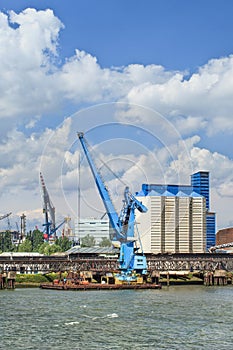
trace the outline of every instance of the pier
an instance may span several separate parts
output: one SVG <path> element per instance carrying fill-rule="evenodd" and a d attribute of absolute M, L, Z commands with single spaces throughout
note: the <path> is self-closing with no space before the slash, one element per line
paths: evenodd
<path fill-rule="evenodd" d="M 101 273 L 107 273 L 118 269 L 118 262 L 116 258 L 93 256 L 80 256 L 62 255 L 60 256 L 26 257 L 19 257 L 9 256 L 0 257 L 0 271 L 8 272 L 13 271 L 16 273 L 36 273 L 63 272 L 72 270 L 83 271 L 91 271 Z M 207 254 L 170 254 L 147 255 L 148 273 L 160 273 L 168 271 L 205 272 L 212 272 L 218 270 L 233 271 L 233 254 Z"/>

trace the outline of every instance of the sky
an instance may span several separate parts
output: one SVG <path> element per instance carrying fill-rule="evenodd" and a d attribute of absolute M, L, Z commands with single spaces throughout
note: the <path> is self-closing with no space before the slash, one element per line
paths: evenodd
<path fill-rule="evenodd" d="M 217 212 L 217 229 L 233 226 L 232 206 L 233 200 L 233 153 L 232 149 L 233 121 L 233 20 L 233 2 L 229 0 L 148 0 L 144 1 L 130 0 L 41 1 L 14 0 L 0 1 L 0 204 L 0 215 L 11 212 L 10 221 L 13 230 L 21 215 L 26 213 L 28 230 L 37 226 L 42 229 L 43 220 L 41 188 L 39 175 L 42 171 L 50 197 L 56 209 L 57 225 L 66 216 L 71 216 L 73 223 L 76 216 L 100 218 L 104 213 L 104 208 L 78 140 L 77 132 L 84 132 L 97 166 L 100 170 L 111 193 L 116 209 L 120 210 L 125 185 L 129 186 L 132 192 L 140 191 L 142 183 L 190 184 L 190 174 L 200 170 L 209 171 L 211 183 L 211 210 Z M 0 220 L 0 230 L 8 225 L 7 220 Z"/>

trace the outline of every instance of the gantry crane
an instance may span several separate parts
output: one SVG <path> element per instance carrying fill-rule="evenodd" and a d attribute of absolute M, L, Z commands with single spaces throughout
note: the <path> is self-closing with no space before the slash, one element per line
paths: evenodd
<path fill-rule="evenodd" d="M 78 132 L 78 136 L 90 167 L 105 208 L 109 218 L 110 223 L 113 229 L 113 235 L 112 240 L 120 242 L 120 246 L 119 267 L 120 273 L 117 278 L 122 281 L 137 281 L 137 275 L 142 276 L 147 274 L 147 262 L 141 246 L 141 253 L 139 253 L 139 249 L 136 245 L 136 239 L 134 234 L 135 222 L 135 208 L 144 214 L 147 210 L 147 208 L 131 194 L 128 187 L 125 188 L 123 206 L 119 216 L 118 216 L 111 199 L 108 190 L 103 181 L 100 174 L 97 169 L 89 151 L 87 143 L 82 132 Z"/>

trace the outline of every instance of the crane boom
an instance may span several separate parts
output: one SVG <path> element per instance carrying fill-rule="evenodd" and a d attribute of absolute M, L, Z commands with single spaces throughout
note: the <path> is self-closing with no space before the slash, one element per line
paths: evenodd
<path fill-rule="evenodd" d="M 127 186 L 124 193 L 124 204 L 119 217 L 115 209 L 108 191 L 97 169 L 89 151 L 83 132 L 78 132 L 77 134 L 87 159 L 101 197 L 107 212 L 114 234 L 113 240 L 117 240 L 120 241 L 120 248 L 119 265 L 121 272 L 119 279 L 129 281 L 135 281 L 135 276 L 134 272 L 141 275 L 145 275 L 147 272 L 147 265 L 146 258 L 143 253 L 135 253 L 139 249 L 135 247 L 134 227 L 135 225 L 135 208 L 141 212 L 146 212 L 148 209 L 131 194 Z"/>
<path fill-rule="evenodd" d="M 0 216 L 0 220 L 1 220 L 8 217 L 13 213 L 11 211 L 10 213 Z"/>
<path fill-rule="evenodd" d="M 51 230 L 52 231 L 56 229 L 55 218 L 55 208 L 51 200 L 50 199 L 48 191 L 46 187 L 44 179 L 42 174 L 40 171 L 40 177 L 42 189 L 43 197 L 43 212 L 45 215 L 45 222 L 44 226 L 46 227 L 46 232 L 48 239 L 51 234 Z M 52 221 L 49 221 L 49 217 L 50 215 L 50 220 Z"/>
<path fill-rule="evenodd" d="M 119 240 L 123 239 L 123 236 L 120 231 L 118 216 L 114 207 L 111 200 L 110 195 L 107 188 L 103 182 L 94 162 L 91 157 L 88 147 L 84 138 L 84 133 L 80 132 L 79 131 L 78 136 L 82 146 L 88 162 L 94 178 L 101 197 L 111 224 L 112 227 L 115 232 L 115 237 Z"/>

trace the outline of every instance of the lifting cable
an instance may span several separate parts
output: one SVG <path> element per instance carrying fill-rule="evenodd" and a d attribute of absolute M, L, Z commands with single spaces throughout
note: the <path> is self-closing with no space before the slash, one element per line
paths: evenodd
<path fill-rule="evenodd" d="M 103 166 L 107 168 L 114 176 L 114 177 L 126 187 L 127 187 L 127 185 L 113 170 L 100 158 L 99 157 L 95 151 L 93 147 L 90 146 L 86 139 L 85 140 L 85 141 L 89 149 L 90 152 L 91 150 L 91 153 L 95 155 L 97 159 L 101 162 Z M 101 175 L 100 170 L 98 168 L 98 171 L 101 177 Z"/>

